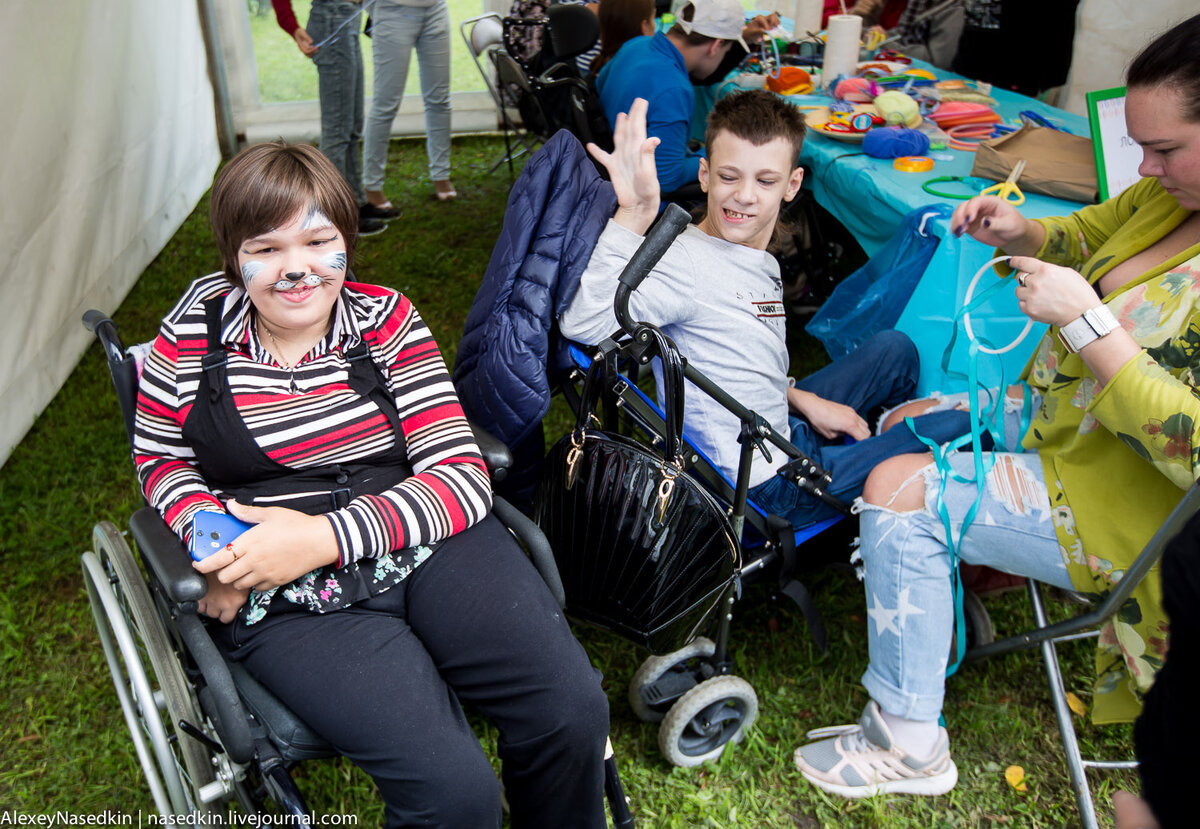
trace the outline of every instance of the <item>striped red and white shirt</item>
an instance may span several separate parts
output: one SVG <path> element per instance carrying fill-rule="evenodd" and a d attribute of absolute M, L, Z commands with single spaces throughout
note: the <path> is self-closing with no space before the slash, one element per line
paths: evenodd
<path fill-rule="evenodd" d="M 413 475 L 386 492 L 354 498 L 346 507 L 327 513 L 338 544 L 338 568 L 405 549 L 432 544 L 463 530 L 485 517 L 492 503 L 486 470 L 432 334 L 408 299 L 391 289 L 347 282 L 336 304 L 330 334 L 290 370 L 277 363 L 258 340 L 247 295 L 217 274 L 197 279 L 165 320 L 142 371 L 135 423 L 134 454 L 145 496 L 181 537 L 187 538 L 195 511 L 221 509 L 222 494 L 206 483 L 182 434 L 202 374 L 201 361 L 208 349 L 204 301 L 225 292 L 221 338 L 227 352 L 227 377 L 233 400 L 253 439 L 273 461 L 298 470 L 363 459 L 391 448 L 396 437 L 380 408 L 348 387 L 348 362 L 342 354 L 363 339 L 395 399 Z"/>

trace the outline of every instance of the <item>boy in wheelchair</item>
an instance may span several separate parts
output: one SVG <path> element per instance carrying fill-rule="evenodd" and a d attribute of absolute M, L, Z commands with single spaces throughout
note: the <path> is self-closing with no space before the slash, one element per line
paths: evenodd
<path fill-rule="evenodd" d="M 797 162 L 806 128 L 799 110 L 776 95 L 762 90 L 727 95 L 712 108 L 707 127 L 708 158 L 700 160 L 699 183 L 707 198 L 707 212 L 698 224 L 688 226 L 629 300 L 632 316 L 659 326 L 674 340 L 688 361 L 745 406 L 758 413 L 833 478 L 828 493 L 847 503 L 860 494 L 869 469 L 886 458 L 924 448 L 908 428 L 890 429 L 901 419 L 886 414 L 912 397 L 919 368 L 915 346 L 900 332 L 883 332 L 855 352 L 800 381 L 789 380 L 780 272 L 777 260 L 768 252 L 782 204 L 797 195 L 804 174 Z M 608 169 L 619 206 L 599 239 L 572 302 L 558 320 L 563 335 L 592 345 L 618 329 L 612 306 L 620 272 L 657 216 L 660 198 L 654 158 L 658 138 L 646 138 L 646 100 L 639 99 L 617 119 L 612 154 L 589 144 L 589 152 Z M 750 499 L 766 511 L 786 518 L 798 528 L 835 514 L 835 508 L 811 494 L 792 472 L 786 456 L 755 453 L 750 476 Z M 737 478 L 740 420 L 699 391 L 686 397 L 685 426 L 691 438 L 731 481 Z M 920 432 L 940 442 L 960 435 L 970 426 L 965 412 L 948 410 L 923 415 Z M 868 420 L 880 418 L 880 434 L 872 436 Z"/>
<path fill-rule="evenodd" d="M 409 299 L 392 290 L 347 281 L 357 236 L 358 205 L 341 175 L 314 147 L 279 143 L 249 147 L 224 168 L 213 185 L 211 214 L 225 272 L 196 280 L 163 323 L 143 372 L 135 418 L 134 453 L 146 498 L 186 542 L 196 513 L 226 510 L 254 526 L 195 565 L 209 583 L 200 607 L 218 644 L 325 740 L 372 776 L 385 803 L 386 825 L 500 826 L 500 785 L 459 704 L 470 704 L 496 724 L 513 827 L 602 827 L 607 702 L 597 677 L 548 590 L 508 531 L 492 516 L 488 475 L 435 343 Z"/>

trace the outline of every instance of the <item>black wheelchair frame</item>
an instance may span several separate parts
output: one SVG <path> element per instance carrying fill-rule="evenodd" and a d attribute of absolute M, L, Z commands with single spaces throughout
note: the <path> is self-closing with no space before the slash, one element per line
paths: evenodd
<path fill-rule="evenodd" d="M 733 675 L 734 664 L 727 648 L 733 608 L 744 584 L 768 583 L 799 606 L 820 649 L 827 647 L 824 625 L 807 589 L 797 576 L 802 567 L 797 548 L 843 519 L 841 514 L 796 531 L 787 519 L 763 512 L 748 501 L 750 465 L 754 451 L 767 451 L 767 444 L 794 460 L 798 484 L 846 514 L 848 507 L 825 490 L 830 477 L 757 414 L 743 406 L 685 360 L 684 377 L 738 417 L 741 422 L 739 475 L 732 484 L 691 443 L 683 457 L 683 471 L 703 483 L 726 507 L 740 552 L 734 580 L 719 602 L 712 639 L 700 635 L 676 652 L 648 657 L 629 682 L 628 699 L 635 714 L 644 721 L 660 722 L 659 745 L 665 757 L 675 765 L 694 766 L 720 755 L 727 743 L 740 741 L 757 714 L 757 698 L 751 685 Z M 578 414 L 580 399 L 576 386 L 590 360 L 606 365 L 647 365 L 656 355 L 655 340 L 645 323 L 634 320 L 628 312 L 629 298 L 691 218 L 685 209 L 669 203 L 621 274 L 613 308 L 626 338 L 605 340 L 590 357 L 572 348 L 577 367 L 560 387 L 570 407 Z M 666 432 L 662 410 L 639 389 L 634 379 L 615 371 L 601 371 L 607 429 L 616 430 L 618 410 L 653 442 Z M 570 615 L 572 597 L 568 594 L 566 608 Z"/>
<path fill-rule="evenodd" d="M 154 508 L 145 507 L 132 515 L 129 528 L 140 557 L 134 554 L 121 531 L 111 522 L 101 521 L 93 530 L 93 549 L 81 555 L 84 582 L 117 695 L 157 810 L 165 817 L 220 812 L 235 804 L 250 815 L 271 811 L 291 816 L 306 826 L 311 815 L 289 770 L 301 761 L 335 756 L 337 752 L 237 663 L 224 658 L 197 612 L 197 603 L 206 592 L 206 579 L 194 569 L 183 544 Z M 139 370 L 133 357 L 124 351 L 114 323 L 99 311 L 87 311 L 82 321 L 102 344 L 131 444 Z M 493 512 L 521 543 L 561 607 L 565 600 L 551 549 L 536 524 L 502 499 L 494 498 Z M 631 829 L 634 825 L 610 745 L 605 759 L 605 792 L 615 829 Z M 472 426 L 492 479 L 502 480 L 513 462 L 507 447 L 492 436 Z"/>

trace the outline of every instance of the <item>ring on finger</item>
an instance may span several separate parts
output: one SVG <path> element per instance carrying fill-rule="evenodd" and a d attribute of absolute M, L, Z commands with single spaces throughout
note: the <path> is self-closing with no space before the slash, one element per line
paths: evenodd
<path fill-rule="evenodd" d="M 1020 287 L 1027 287 L 1027 279 L 1029 275 L 1027 272 L 1019 272 L 1017 276 L 1017 280 Z"/>

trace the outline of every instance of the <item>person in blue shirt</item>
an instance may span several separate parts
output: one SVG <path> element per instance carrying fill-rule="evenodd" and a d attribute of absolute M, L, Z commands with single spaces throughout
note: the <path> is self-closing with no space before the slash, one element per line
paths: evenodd
<path fill-rule="evenodd" d="M 625 43 L 601 71 L 596 82 L 601 102 L 610 124 L 615 124 L 619 113 L 629 111 L 635 99 L 644 98 L 648 101 L 647 134 L 660 140 L 655 156 L 658 179 L 663 193 L 669 193 L 698 180 L 700 154 L 688 150 L 687 139 L 694 106 L 692 77 L 703 78 L 712 75 L 735 43 L 748 51 L 743 35 L 745 14 L 738 0 L 692 0 L 681 9 L 671 30 L 648 37 L 637 37 Z"/>

